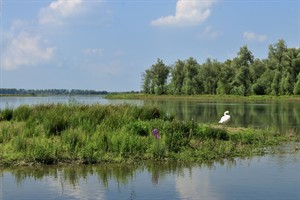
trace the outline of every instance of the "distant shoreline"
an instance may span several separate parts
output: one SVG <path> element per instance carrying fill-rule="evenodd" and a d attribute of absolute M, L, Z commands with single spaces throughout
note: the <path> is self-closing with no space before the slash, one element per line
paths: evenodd
<path fill-rule="evenodd" d="M 173 100 L 193 100 L 198 101 L 205 100 L 216 101 L 214 100 L 233 101 L 247 100 L 260 101 L 281 100 L 287 100 L 300 101 L 300 95 L 283 96 L 261 95 L 244 96 L 234 95 L 152 95 L 140 93 L 108 93 L 106 96 L 107 99 L 152 99 Z"/>

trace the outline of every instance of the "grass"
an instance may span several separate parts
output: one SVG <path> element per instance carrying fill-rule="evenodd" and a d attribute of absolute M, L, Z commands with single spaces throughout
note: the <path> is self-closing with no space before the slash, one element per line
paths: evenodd
<path fill-rule="evenodd" d="M 224 101 L 228 100 L 229 101 L 239 101 L 243 100 L 252 101 L 264 101 L 281 100 L 296 101 L 300 101 L 300 96 L 298 95 L 284 95 L 280 96 L 268 95 L 253 95 L 249 96 L 231 95 L 210 95 L 206 94 L 202 95 L 156 95 L 152 94 L 134 93 L 111 93 L 107 95 L 106 94 L 106 98 L 111 99 L 157 99 L 178 100 L 191 100 L 202 101 L 200 100 L 207 101 L 207 100 L 216 101 L 220 100 Z"/>
<path fill-rule="evenodd" d="M 229 128 L 204 124 L 198 124 L 192 121 L 178 121 L 171 115 L 162 111 L 155 107 L 144 107 L 125 105 L 109 105 L 47 104 L 31 106 L 21 106 L 15 109 L 6 108 L 0 111 L 0 165 L 38 164 L 79 163 L 124 162 L 138 162 L 148 160 L 159 160 L 168 161 L 175 160 L 199 162 L 218 160 L 236 157 L 241 157 L 265 154 L 268 147 L 292 141 L 299 142 L 299 135 L 280 135 L 271 131 L 240 128 Z M 161 139 L 156 139 L 151 132 L 154 128 L 158 129 Z"/>

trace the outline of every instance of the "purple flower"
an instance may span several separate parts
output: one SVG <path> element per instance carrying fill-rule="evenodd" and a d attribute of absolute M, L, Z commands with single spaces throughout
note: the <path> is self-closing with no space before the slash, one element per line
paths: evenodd
<path fill-rule="evenodd" d="M 153 129 L 152 132 L 153 136 L 157 139 L 160 139 L 160 135 L 159 132 L 157 128 Z"/>

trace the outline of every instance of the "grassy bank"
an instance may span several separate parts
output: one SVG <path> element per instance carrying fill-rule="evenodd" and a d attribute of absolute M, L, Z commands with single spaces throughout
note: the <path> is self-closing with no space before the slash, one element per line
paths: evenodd
<path fill-rule="evenodd" d="M 267 147 L 281 144 L 285 142 L 299 141 L 299 136 L 276 134 L 270 131 L 216 126 L 195 123 L 191 121 L 176 121 L 173 116 L 163 112 L 155 107 L 143 107 L 124 105 L 79 105 L 51 104 L 49 105 L 21 106 L 15 109 L 6 108 L 0 112 L 0 165 L 11 165 L 40 163 L 45 164 L 68 163 L 90 163 L 113 162 L 136 162 L 146 160 L 160 160 L 209 161 L 235 157 L 242 157 L 263 154 L 267 152 Z"/>
<path fill-rule="evenodd" d="M 252 101 L 264 101 L 281 100 L 300 101 L 300 95 L 283 96 L 261 95 L 244 96 L 236 95 L 152 95 L 140 93 L 111 93 L 107 95 L 106 96 L 107 99 L 153 99 L 160 100 L 158 99 L 167 100 L 183 100 L 210 101 L 214 101 L 218 100 L 227 101 L 225 100 L 232 101 L 239 101 L 243 100 Z"/>

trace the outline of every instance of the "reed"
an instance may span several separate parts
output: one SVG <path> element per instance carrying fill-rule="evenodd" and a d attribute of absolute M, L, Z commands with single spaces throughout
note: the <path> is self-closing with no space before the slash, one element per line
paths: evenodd
<path fill-rule="evenodd" d="M 44 164 L 69 163 L 132 162 L 147 160 L 168 160 L 173 159 L 187 161 L 209 161 L 219 159 L 231 158 L 237 156 L 248 156 L 266 153 L 265 147 L 276 145 L 289 141 L 299 141 L 299 135 L 281 135 L 265 130 L 223 128 L 205 124 L 198 124 L 193 121 L 180 121 L 155 107 L 144 107 L 125 105 L 91 105 L 69 104 L 46 104 L 48 105 L 23 106 L 13 109 L 6 108 L 0 111 L 0 165 L 10 165 L 24 163 L 40 163 Z M 154 136 L 153 129 L 157 131 Z"/>

